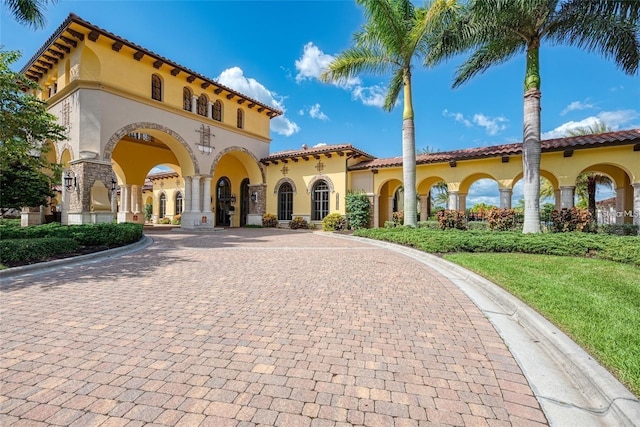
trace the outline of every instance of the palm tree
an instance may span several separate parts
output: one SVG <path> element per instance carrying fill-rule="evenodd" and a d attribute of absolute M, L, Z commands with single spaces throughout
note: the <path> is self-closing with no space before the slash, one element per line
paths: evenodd
<path fill-rule="evenodd" d="M 581 200 L 586 200 L 588 209 L 591 213 L 595 221 L 597 219 L 596 210 L 596 190 L 598 185 L 613 189 L 613 184 L 610 178 L 605 174 L 594 172 L 584 172 L 579 174 L 576 180 L 576 192 Z M 567 132 L 568 136 L 575 136 L 596 134 L 610 132 L 613 130 L 605 123 L 601 121 L 597 122 L 589 126 L 574 129 Z"/>
<path fill-rule="evenodd" d="M 433 32 L 452 18 L 457 7 L 457 0 L 434 0 L 425 8 L 415 8 L 410 0 L 356 0 L 364 7 L 367 20 L 361 31 L 354 34 L 354 45 L 337 56 L 320 77 L 323 82 L 342 81 L 365 72 L 392 75 L 384 103 L 384 110 L 391 111 L 395 105 L 402 89 L 404 104 L 402 134 L 403 172 L 405 225 L 417 226 L 416 179 L 416 161 L 414 115 L 412 100 L 412 63 L 414 59 L 424 57 L 428 51 L 425 35 Z"/>
<path fill-rule="evenodd" d="M 640 13 L 640 2 L 611 0 L 586 1 L 582 0 L 471 0 L 457 19 L 431 43 L 432 48 L 425 61 L 429 66 L 471 49 L 471 55 L 456 71 L 453 86 L 458 86 L 494 65 L 503 63 L 520 53 L 526 52 L 526 69 L 524 83 L 523 176 L 525 207 L 524 233 L 540 233 L 539 211 L 541 136 L 540 113 L 540 83 L 539 52 L 542 42 L 571 45 L 612 58 L 621 70 L 630 75 L 637 74 L 640 60 L 640 32 L 638 24 Z"/>
<path fill-rule="evenodd" d="M 49 3 L 55 3 L 56 0 L 3 0 L 5 4 L 17 22 L 36 28 L 43 28 L 46 22 L 43 11 L 46 4 Z"/>

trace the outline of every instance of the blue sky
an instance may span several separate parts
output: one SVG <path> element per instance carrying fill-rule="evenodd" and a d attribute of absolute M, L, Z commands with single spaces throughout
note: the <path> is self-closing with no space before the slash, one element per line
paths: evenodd
<path fill-rule="evenodd" d="M 323 84 L 316 77 L 331 59 L 350 45 L 353 33 L 364 23 L 363 10 L 352 1 L 275 1 L 61 1 L 47 7 L 47 24 L 44 29 L 35 31 L 15 22 L 2 3 L 0 19 L 0 43 L 4 50 L 20 50 L 24 54 L 16 70 L 39 48 L 71 12 L 92 23 L 261 101 L 284 110 L 284 116 L 272 120 L 272 152 L 308 145 L 350 143 L 378 157 L 401 156 L 402 105 L 388 113 L 380 108 L 387 81 L 384 77 L 363 75 L 343 85 Z M 457 89 L 450 89 L 454 71 L 462 61 L 462 56 L 430 70 L 417 63 L 413 75 L 417 149 L 428 147 L 442 151 L 472 147 L 519 142 L 522 136 L 524 56 L 491 69 Z M 630 77 L 599 56 L 573 48 L 543 45 L 541 52 L 543 138 L 562 136 L 567 129 L 603 120 L 614 129 L 640 128 L 640 80 L 638 76 Z"/>

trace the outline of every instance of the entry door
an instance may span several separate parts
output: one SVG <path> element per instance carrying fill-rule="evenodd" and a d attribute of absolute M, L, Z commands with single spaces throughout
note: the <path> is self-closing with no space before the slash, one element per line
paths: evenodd
<path fill-rule="evenodd" d="M 240 191 L 241 195 L 240 202 L 241 203 L 240 208 L 240 227 L 247 225 L 247 219 L 249 211 L 250 196 L 249 189 L 249 179 L 245 178 L 242 182 Z"/>
<path fill-rule="evenodd" d="M 216 225 L 223 226 L 230 226 L 229 210 L 231 206 L 231 187 L 229 179 L 226 177 L 221 177 L 216 186 Z"/>

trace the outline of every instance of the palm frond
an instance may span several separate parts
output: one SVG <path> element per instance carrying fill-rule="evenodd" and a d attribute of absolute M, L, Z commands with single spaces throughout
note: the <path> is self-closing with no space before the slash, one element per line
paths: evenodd
<path fill-rule="evenodd" d="M 46 24 L 46 20 L 43 11 L 48 0 L 4 0 L 5 4 L 11 12 L 14 17 L 19 23 L 28 25 L 34 28 L 42 28 Z"/>
<path fill-rule="evenodd" d="M 378 50 L 357 46 L 348 49 L 341 53 L 331 62 L 326 70 L 319 77 L 322 82 L 334 82 L 348 79 L 356 76 L 361 73 L 384 74 L 396 68 L 397 64 L 390 61 L 390 58 Z"/>
<path fill-rule="evenodd" d="M 512 36 L 505 35 L 503 39 L 491 41 L 480 46 L 458 69 L 455 73 L 453 87 L 456 88 L 476 75 L 485 71 L 492 66 L 503 63 L 507 61 L 517 54 L 525 51 L 526 47 L 524 41 Z"/>
<path fill-rule="evenodd" d="M 392 77 L 384 100 L 383 109 L 387 111 L 391 111 L 395 106 L 399 96 L 401 90 L 403 90 L 403 70 L 398 70 Z"/>

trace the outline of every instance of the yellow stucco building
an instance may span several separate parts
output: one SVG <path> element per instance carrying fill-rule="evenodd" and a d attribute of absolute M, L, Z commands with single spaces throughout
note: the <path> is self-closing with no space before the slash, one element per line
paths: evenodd
<path fill-rule="evenodd" d="M 260 224 L 264 213 L 273 213 L 283 225 L 295 215 L 317 223 L 330 212 L 345 213 L 345 195 L 350 191 L 365 191 L 373 207 L 373 227 L 391 219 L 397 190 L 402 184 L 402 158 L 378 159 L 349 144 L 330 145 L 270 153 L 270 120 L 281 112 L 71 14 L 21 70 L 42 88 L 37 94 L 67 130 L 67 140 L 50 144 L 49 156 L 64 166 L 62 190 L 56 203 L 63 223 L 74 224 L 113 221 L 144 222 L 143 205 L 152 203 L 154 222 L 180 215 L 182 227 L 191 229 Z M 611 177 L 616 193 L 616 222 L 640 224 L 640 128 L 604 134 L 542 141 L 541 174 L 551 182 L 556 193 L 556 208 L 573 206 L 576 178 L 581 172 L 599 172 Z M 449 208 L 463 210 L 472 183 L 487 178 L 498 182 L 501 207 L 511 207 L 513 187 L 522 176 L 521 144 L 502 145 L 417 156 L 417 189 L 421 202 L 421 216 L 427 213 L 428 194 L 433 185 L 444 180 L 449 190 Z M 42 217 L 42 209 L 30 208 L 23 210 L 23 224 L 37 223 Z M 151 169 L 159 165 L 168 166 L 174 171 L 156 175 L 144 186 Z"/>

